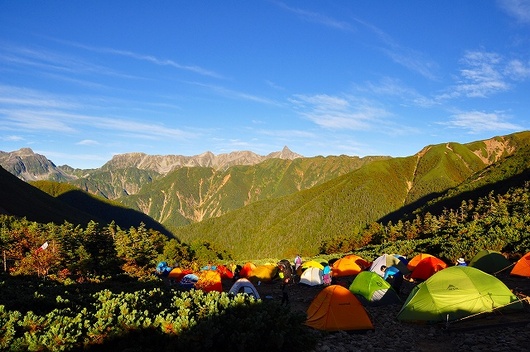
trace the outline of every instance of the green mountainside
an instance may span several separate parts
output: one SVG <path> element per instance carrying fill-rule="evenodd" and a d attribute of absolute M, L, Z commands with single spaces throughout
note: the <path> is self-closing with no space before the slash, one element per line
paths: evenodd
<path fill-rule="evenodd" d="M 136 226 L 140 223 L 187 243 L 207 242 L 228 252 L 236 259 L 254 258 L 287 257 L 297 253 L 307 256 L 318 254 L 321 243 L 338 238 L 361 238 L 367 225 L 376 222 L 384 223 L 413 217 L 417 214 L 441 212 L 445 208 L 457 208 L 463 200 L 476 199 L 494 191 L 503 191 L 526 182 L 530 173 L 530 131 L 465 144 L 449 143 L 427 146 L 413 156 L 397 158 L 383 157 L 362 158 L 343 156 L 286 159 L 270 158 L 256 164 L 227 166 L 221 169 L 202 166 L 177 168 L 163 175 L 152 169 L 129 166 L 122 169 L 105 168 L 91 171 L 91 178 L 78 178 L 69 184 L 46 181 L 33 182 L 34 187 L 1 170 L 2 193 L 0 209 L 3 213 L 28 217 L 31 221 L 57 222 L 68 221 L 79 225 L 91 220 L 104 224 L 114 221 L 121 227 Z M 122 192 L 123 196 L 112 201 L 84 192 L 97 190 L 105 197 L 105 192 Z M 126 190 L 133 187 L 131 194 Z"/>
<path fill-rule="evenodd" d="M 261 200 L 272 199 L 305 190 L 340 176 L 374 161 L 389 157 L 367 157 L 363 158 L 342 156 L 332 157 L 299 158 L 292 160 L 270 159 L 256 165 L 242 165 L 229 167 L 226 171 L 206 167 L 180 168 L 147 184 L 136 194 L 116 199 L 123 205 L 145 213 L 171 229 L 219 216 Z"/>
<path fill-rule="evenodd" d="M 479 179 L 480 172 L 489 166 L 489 173 L 497 174 L 496 179 L 507 172 L 494 170 L 513 169 L 509 176 L 522 175 L 530 168 L 527 147 L 530 140 L 528 132 L 469 144 L 449 143 L 426 147 L 414 156 L 376 161 L 326 183 L 285 197 L 255 203 L 220 217 L 177 229 L 173 232 L 185 242 L 201 239 L 210 241 L 242 258 L 278 256 L 289 256 L 297 252 L 306 255 L 316 255 L 321 242 L 335 237 L 358 236 L 367 224 L 378 221 L 393 213 L 402 216 L 407 215 L 402 210 L 413 204 L 415 209 L 430 203 L 431 208 L 436 204 L 435 199 L 442 200 L 456 197 L 467 189 L 457 187 Z M 512 160 L 517 160 L 518 169 L 511 167 Z M 466 193 L 475 199 L 479 194 Z M 474 181 L 475 186 L 481 184 Z"/>

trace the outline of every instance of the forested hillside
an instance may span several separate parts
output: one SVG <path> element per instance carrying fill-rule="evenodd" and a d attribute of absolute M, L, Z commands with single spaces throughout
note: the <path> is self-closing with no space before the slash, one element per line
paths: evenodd
<path fill-rule="evenodd" d="M 427 204 L 434 208 L 434 199 L 441 201 L 457 197 L 466 189 L 459 190 L 458 186 L 468 183 L 492 182 L 495 178 L 486 181 L 480 172 L 488 166 L 489 173 L 504 174 L 508 177 L 523 174 L 530 166 L 530 160 L 527 156 L 528 134 L 523 133 L 465 145 L 450 143 L 426 147 L 415 156 L 376 161 L 350 173 L 332 180 L 322 185 L 284 197 L 256 203 L 218 218 L 177 229 L 173 232 L 184 241 L 202 238 L 225 248 L 241 257 L 267 256 L 271 253 L 287 256 L 297 252 L 312 255 L 318 253 L 320 243 L 335 238 L 350 238 L 357 247 L 367 242 L 361 234 L 368 224 L 383 220 L 391 213 L 398 218 Z M 508 168 L 514 172 L 494 172 L 498 169 Z M 517 160 L 518 168 L 508 166 L 513 160 Z M 471 199 L 475 199 L 484 193 L 470 194 Z"/>
<path fill-rule="evenodd" d="M 93 219 L 104 226 L 114 220 L 121 227 L 138 226 L 142 223 L 151 228 L 189 243 L 205 242 L 238 258 L 269 257 L 286 257 L 298 253 L 313 255 L 319 252 L 323 244 L 344 240 L 355 248 L 369 243 L 369 237 L 364 234 L 370 224 L 411 219 L 428 212 L 437 216 L 446 208 L 458 208 L 461 202 L 486 196 L 492 191 L 504 192 L 513 187 L 522 187 L 530 169 L 530 132 L 523 132 L 467 144 L 449 143 L 427 146 L 415 155 L 401 158 L 377 157 L 355 158 L 346 156 L 285 159 L 268 159 L 259 164 L 232 166 L 223 171 L 207 167 L 182 167 L 154 180 L 144 171 L 136 173 L 133 169 L 99 171 L 105 177 L 123 182 L 128 174 L 136 182 L 149 179 L 136 195 L 129 195 L 112 202 L 89 194 L 67 185 L 48 181 L 42 181 L 31 183 L 54 196 L 45 198 L 61 205 L 43 205 L 36 209 L 37 202 L 25 201 L 10 192 L 21 187 L 15 177 L 5 177 L 3 204 L 4 212 L 42 222 L 75 219 L 74 223 L 83 223 L 71 215 L 86 215 L 83 219 Z M 26 184 L 21 192 L 31 194 L 33 188 Z"/>

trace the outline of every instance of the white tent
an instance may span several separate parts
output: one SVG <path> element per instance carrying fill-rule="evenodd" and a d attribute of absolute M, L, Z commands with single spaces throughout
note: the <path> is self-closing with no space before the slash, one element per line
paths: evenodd
<path fill-rule="evenodd" d="M 260 299 L 260 296 L 254 285 L 247 279 L 245 278 L 240 278 L 233 284 L 229 291 L 230 294 L 247 293 L 245 294 L 253 295 L 256 299 Z"/>
<path fill-rule="evenodd" d="M 323 271 L 318 268 L 314 267 L 308 267 L 302 274 L 300 278 L 300 282 L 298 283 L 305 284 L 311 286 L 322 285 L 323 283 Z"/>

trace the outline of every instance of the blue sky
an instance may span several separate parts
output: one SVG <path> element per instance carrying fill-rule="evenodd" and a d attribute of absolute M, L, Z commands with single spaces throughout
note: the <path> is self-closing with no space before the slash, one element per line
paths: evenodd
<path fill-rule="evenodd" d="M 468 1 L 245 1 L 0 1 L 0 150 L 7 152 L 29 147 L 58 164 L 81 168 L 100 167 L 115 154 L 138 152 L 160 155 L 196 155 L 208 151 L 218 154 L 247 149 L 262 155 L 287 147 L 304 156 L 326 155 L 377 155 L 406 156 L 415 154 L 427 145 L 448 142 L 464 143 L 530 129 L 530 0 Z"/>

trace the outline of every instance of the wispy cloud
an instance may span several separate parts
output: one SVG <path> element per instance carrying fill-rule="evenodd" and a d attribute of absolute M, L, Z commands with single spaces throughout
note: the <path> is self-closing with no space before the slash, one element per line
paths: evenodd
<path fill-rule="evenodd" d="M 438 104 L 438 102 L 433 99 L 421 94 L 414 89 L 407 86 L 397 79 L 389 77 L 385 77 L 377 82 L 367 82 L 356 87 L 357 91 L 371 93 L 377 96 L 392 97 L 399 99 L 399 103 L 402 105 L 410 105 L 427 108 Z"/>
<path fill-rule="evenodd" d="M 358 99 L 351 97 L 340 97 L 321 94 L 319 95 L 296 95 L 291 98 L 290 101 L 297 112 L 310 121 L 323 128 L 337 130 L 366 130 L 372 128 L 377 121 L 382 121 L 383 118 L 389 116 L 389 112 L 366 100 Z"/>
<path fill-rule="evenodd" d="M 507 65 L 504 71 L 505 74 L 512 79 L 517 81 L 521 81 L 530 78 L 530 62 L 526 63 L 526 64 L 520 60 L 511 60 Z"/>
<path fill-rule="evenodd" d="M 52 72 L 64 74 L 73 74 L 77 75 L 86 74 L 94 74 L 126 78 L 133 78 L 130 75 L 124 74 L 110 68 L 87 61 L 81 57 L 67 54 L 54 52 L 49 50 L 36 47 L 13 46 L 8 43 L 2 43 L 0 53 L 0 61 L 7 65 L 13 65 L 38 69 L 48 73 Z"/>
<path fill-rule="evenodd" d="M 465 68 L 461 69 L 460 73 L 462 80 L 457 86 L 457 90 L 467 97 L 485 97 L 491 94 L 510 89 L 509 85 L 506 81 L 501 69 L 502 57 L 496 53 L 475 51 L 468 51 L 461 60 Z"/>
<path fill-rule="evenodd" d="M 76 134 L 85 129 L 112 132 L 118 134 L 133 134 L 141 138 L 152 139 L 170 138 L 179 139 L 194 138 L 197 134 L 155 123 L 145 122 L 122 118 L 80 113 L 77 111 L 89 110 L 83 101 L 74 101 L 70 98 L 62 96 L 49 94 L 34 90 L 0 85 L 0 129 L 16 131 L 51 131 L 60 133 Z M 95 108 L 91 104 L 90 109 Z"/>
<path fill-rule="evenodd" d="M 0 140 L 2 140 L 8 142 L 14 142 L 23 141 L 24 139 L 23 137 L 16 135 L 9 135 L 5 136 L 0 136 Z"/>
<path fill-rule="evenodd" d="M 530 62 L 526 63 L 519 59 L 509 59 L 495 52 L 479 51 L 470 51 L 466 52 L 460 60 L 461 68 L 456 79 L 456 84 L 451 86 L 444 93 L 436 95 L 434 99 L 438 101 L 463 97 L 472 98 L 486 98 L 498 93 L 514 89 L 517 81 L 524 81 L 530 78 Z"/>
<path fill-rule="evenodd" d="M 411 48 L 406 47 L 400 44 L 387 33 L 372 24 L 355 17 L 355 21 L 365 27 L 377 37 L 379 42 L 379 49 L 396 63 L 431 80 L 437 80 L 437 75 L 438 65 L 435 61 L 431 59 L 425 54 Z"/>
<path fill-rule="evenodd" d="M 530 0 L 498 0 L 500 7 L 508 14 L 514 18 L 521 23 L 530 24 Z"/>
<path fill-rule="evenodd" d="M 90 146 L 99 145 L 100 143 L 94 140 L 86 139 L 85 139 L 75 143 L 78 145 Z"/>
<path fill-rule="evenodd" d="M 215 72 L 196 65 L 185 65 L 171 59 L 160 58 L 153 55 L 149 55 L 130 51 L 104 47 L 96 47 L 79 43 L 56 40 L 63 43 L 93 52 L 104 53 L 112 55 L 127 57 L 137 60 L 146 62 L 161 66 L 166 66 L 181 70 L 193 72 L 198 74 L 215 78 L 224 78 L 223 76 Z"/>
<path fill-rule="evenodd" d="M 466 111 L 464 112 L 459 112 L 450 116 L 450 121 L 441 123 L 441 124 L 453 128 L 458 128 L 466 130 L 472 134 L 494 131 L 494 132 L 505 131 L 513 131 L 522 130 L 521 126 L 508 122 L 509 117 L 502 112 L 492 112 L 490 113 L 478 111 Z"/>
<path fill-rule="evenodd" d="M 232 99 L 250 101 L 258 103 L 277 106 L 281 105 L 280 103 L 274 100 L 268 98 L 255 95 L 226 88 L 218 85 L 208 84 L 196 82 L 187 82 L 187 83 L 206 88 L 214 92 L 219 95 Z"/>
<path fill-rule="evenodd" d="M 332 17 L 323 14 L 302 9 L 289 6 L 286 4 L 278 1 L 277 5 L 286 10 L 295 14 L 305 21 L 311 22 L 323 25 L 329 27 L 345 31 L 354 31 L 355 29 L 350 23 L 343 21 L 338 20 Z"/>

